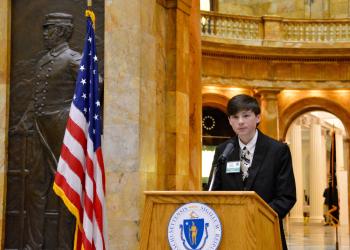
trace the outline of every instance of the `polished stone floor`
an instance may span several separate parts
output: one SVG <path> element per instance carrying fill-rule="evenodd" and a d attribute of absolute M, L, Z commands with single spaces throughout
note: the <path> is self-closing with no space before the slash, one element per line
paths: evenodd
<path fill-rule="evenodd" d="M 290 250 L 336 250 L 336 231 L 335 227 L 330 226 L 326 226 L 319 224 L 288 223 L 290 224 L 286 228 L 286 237 L 288 248 Z M 349 226 L 338 226 L 338 245 L 340 250 L 350 249 L 350 243 Z"/>

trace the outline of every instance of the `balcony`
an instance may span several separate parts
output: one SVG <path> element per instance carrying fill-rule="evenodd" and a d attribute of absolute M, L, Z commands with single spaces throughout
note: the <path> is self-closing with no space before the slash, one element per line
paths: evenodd
<path fill-rule="evenodd" d="M 240 16 L 201 11 L 201 25 L 202 41 L 207 42 L 211 42 L 225 44 L 247 45 L 255 46 L 293 48 L 350 48 L 350 19 L 302 19 L 288 19 L 276 16 L 265 16 L 261 17 L 245 16 Z"/>
<path fill-rule="evenodd" d="M 313 19 L 290 19 L 274 16 L 266 16 L 260 17 L 231 15 L 202 11 L 201 16 L 202 54 L 202 83 L 205 85 L 232 86 L 245 88 L 272 87 L 280 88 L 305 89 L 312 87 L 316 89 L 350 89 L 350 19 L 317 20 Z"/>

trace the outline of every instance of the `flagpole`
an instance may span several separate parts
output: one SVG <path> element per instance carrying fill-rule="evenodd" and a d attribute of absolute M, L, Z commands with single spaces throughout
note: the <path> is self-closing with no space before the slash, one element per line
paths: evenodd
<path fill-rule="evenodd" d="M 335 132 L 334 125 L 333 123 L 332 134 L 332 139 L 331 148 L 332 146 L 331 153 L 332 151 L 331 158 L 331 173 L 333 174 L 334 172 L 334 162 L 335 154 L 334 150 L 335 146 L 335 134 L 334 136 Z M 331 182 L 332 189 L 333 191 L 334 185 L 334 181 L 335 177 L 333 175 L 332 179 L 332 184 Z"/>
<path fill-rule="evenodd" d="M 336 250 L 339 250 L 339 246 L 338 235 L 338 225 L 334 226 L 336 227 Z"/>
<path fill-rule="evenodd" d="M 333 125 L 332 133 L 331 154 L 331 172 L 333 176 L 332 177 L 331 187 L 332 187 L 331 191 L 333 196 L 334 191 L 336 187 L 335 184 L 335 180 L 336 176 L 335 175 L 335 170 L 334 172 L 336 165 L 335 167 L 334 161 L 336 156 L 335 155 L 335 144 L 336 146 L 335 138 L 335 134 L 334 123 Z M 338 229 L 338 221 L 335 222 L 337 223 L 333 223 L 333 219 L 331 216 L 331 221 L 333 226 L 335 226 L 336 232 L 336 250 L 339 250 Z M 334 199 L 333 197 L 332 199 Z"/>

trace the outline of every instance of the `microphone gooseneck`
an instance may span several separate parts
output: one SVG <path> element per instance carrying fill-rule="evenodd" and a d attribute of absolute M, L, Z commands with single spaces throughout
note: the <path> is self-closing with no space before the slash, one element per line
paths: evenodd
<path fill-rule="evenodd" d="M 212 191 L 214 182 L 216 177 L 217 172 L 219 167 L 227 162 L 227 157 L 233 152 L 234 148 L 234 144 L 230 142 L 225 146 L 225 148 L 223 152 L 219 157 L 216 164 L 214 166 L 213 170 L 209 187 L 208 191 Z"/>
<path fill-rule="evenodd" d="M 218 163 L 221 163 L 227 161 L 227 159 L 228 155 L 232 153 L 234 147 L 233 142 L 232 144 L 231 142 L 227 144 L 223 152 L 218 159 Z"/>

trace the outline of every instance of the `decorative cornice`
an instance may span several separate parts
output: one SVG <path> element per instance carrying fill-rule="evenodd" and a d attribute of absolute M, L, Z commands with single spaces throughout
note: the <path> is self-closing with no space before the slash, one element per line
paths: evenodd
<path fill-rule="evenodd" d="M 312 62 L 333 61 L 350 61 L 350 48 L 300 48 L 278 47 L 269 47 L 234 44 L 229 44 L 211 41 L 202 40 L 202 52 L 203 56 L 246 59 L 261 60 L 295 61 L 308 61 Z"/>
<path fill-rule="evenodd" d="M 286 89 L 293 89 L 306 90 L 311 88 L 315 89 L 324 90 L 350 90 L 350 81 L 312 81 L 302 80 L 304 81 L 288 80 L 284 81 L 276 80 L 255 79 L 253 80 L 249 79 L 227 78 L 215 76 L 207 76 L 203 75 L 202 78 L 202 82 L 203 86 L 213 86 L 223 88 L 231 87 L 238 88 L 249 88 L 256 89 L 263 88 L 267 86 L 281 90 Z"/>

